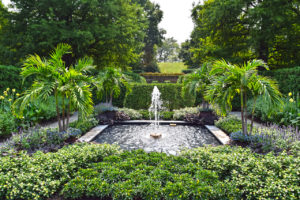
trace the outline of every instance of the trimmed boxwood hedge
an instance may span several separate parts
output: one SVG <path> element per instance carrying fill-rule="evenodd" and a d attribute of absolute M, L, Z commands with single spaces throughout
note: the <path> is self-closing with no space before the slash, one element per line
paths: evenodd
<path fill-rule="evenodd" d="M 299 92 L 300 90 L 300 66 L 297 66 L 297 67 L 281 69 L 268 71 L 261 71 L 260 73 L 261 75 L 270 77 L 278 81 L 280 91 L 284 94 L 288 94 L 290 92 Z"/>
<path fill-rule="evenodd" d="M 186 150 L 177 156 L 168 156 L 163 153 L 146 153 L 142 150 L 132 151 L 120 151 L 116 146 L 93 144 L 76 144 L 64 148 L 55 153 L 46 153 L 38 152 L 30 156 L 23 152 L 6 156 L 0 156 L 0 200 L 7 200 L 21 199 L 25 200 L 40 199 L 64 199 L 68 198 L 75 199 L 86 199 L 90 198 L 101 199 L 157 199 L 161 200 L 176 199 L 279 199 L 299 200 L 300 195 L 299 185 L 300 181 L 299 171 L 300 158 L 283 153 L 276 156 L 272 154 L 260 155 L 253 153 L 248 149 L 227 146 L 213 147 L 204 147 L 190 150 Z"/>
<path fill-rule="evenodd" d="M 189 94 L 188 94 L 184 97 L 181 96 L 181 92 L 182 86 L 181 84 L 163 83 L 158 83 L 154 84 L 134 84 L 132 88 L 132 92 L 125 98 L 124 107 L 138 110 L 143 109 L 147 109 L 150 107 L 151 103 L 151 96 L 154 86 L 157 86 L 159 90 L 161 93 L 161 98 L 163 102 L 163 106 L 166 108 L 170 110 L 182 108 L 187 107 L 193 107 L 195 102 L 195 97 Z"/>

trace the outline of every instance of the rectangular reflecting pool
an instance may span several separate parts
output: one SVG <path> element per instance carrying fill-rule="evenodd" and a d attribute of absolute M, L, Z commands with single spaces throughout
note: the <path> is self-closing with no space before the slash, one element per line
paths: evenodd
<path fill-rule="evenodd" d="M 126 150 L 143 149 L 147 152 L 151 152 L 153 151 L 176 155 L 178 151 L 184 148 L 193 148 L 200 147 L 204 145 L 214 145 L 212 146 L 220 145 L 219 141 L 204 127 L 199 126 L 183 125 L 169 126 L 171 125 L 160 125 L 157 129 L 154 125 L 150 124 L 148 125 L 114 125 L 107 128 L 97 136 L 94 140 L 94 142 L 101 143 L 115 144 L 119 145 L 122 149 Z M 157 138 L 153 138 L 150 134 L 161 134 L 161 137 Z"/>

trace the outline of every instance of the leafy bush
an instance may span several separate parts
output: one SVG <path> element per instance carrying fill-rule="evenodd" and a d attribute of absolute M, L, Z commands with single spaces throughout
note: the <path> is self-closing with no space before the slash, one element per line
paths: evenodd
<path fill-rule="evenodd" d="M 98 145 L 92 144 L 88 145 L 82 144 L 75 144 L 77 145 L 67 146 L 55 153 L 49 153 L 45 154 L 41 152 L 38 152 L 30 156 L 24 152 L 20 152 L 18 155 L 6 156 L 0 156 L 0 199 L 21 199 L 25 200 L 40 199 L 48 199 L 60 190 L 64 184 L 73 178 L 78 169 L 87 166 L 89 163 L 100 162 L 106 157 L 110 155 L 115 155 L 119 153 L 118 147 L 104 144 L 105 145 Z"/>
<path fill-rule="evenodd" d="M 164 111 L 160 112 L 160 119 L 167 120 L 172 120 L 173 118 L 174 112 L 172 111 Z"/>
<path fill-rule="evenodd" d="M 269 108 L 264 101 L 262 97 L 257 99 L 255 108 L 254 117 L 264 122 L 270 123 L 274 123 L 287 126 L 290 125 L 296 126 L 300 127 L 300 102 L 296 94 L 294 98 L 292 97 L 294 96 L 287 97 L 282 99 L 284 103 L 282 107 L 278 108 Z M 248 103 L 248 112 L 251 114 L 252 110 L 254 104 L 252 99 Z"/>
<path fill-rule="evenodd" d="M 54 153 L 45 153 L 38 152 L 30 156 L 24 152 L 0 157 L 0 199 L 22 199 L 26 200 L 37 199 L 47 199 L 52 198 L 54 194 L 62 194 L 64 198 L 84 198 L 89 197 L 103 199 L 107 197 L 115 199 L 217 199 L 286 199 L 295 200 L 299 199 L 299 168 L 300 158 L 283 153 L 276 156 L 272 154 L 262 155 L 254 154 L 248 149 L 226 146 L 198 148 L 184 151 L 178 156 L 168 156 L 162 153 L 146 153 L 141 150 L 129 152 L 121 152 L 117 146 L 89 144 L 76 144 L 65 147 Z"/>
<path fill-rule="evenodd" d="M 153 89 L 154 86 L 157 86 L 161 93 L 161 98 L 163 102 L 163 105 L 166 109 L 170 110 L 177 109 L 185 107 L 189 107 L 193 106 L 196 98 L 189 94 L 184 97 L 181 96 L 181 84 L 161 83 L 157 83 L 155 84 L 134 84 L 132 87 L 132 91 L 125 99 L 124 107 L 129 108 L 135 109 L 136 110 L 143 109 L 147 109 L 150 107 L 151 101 L 151 96 Z"/>
<path fill-rule="evenodd" d="M 120 112 L 122 112 L 130 117 L 131 120 L 135 120 L 142 119 L 143 116 L 142 115 L 139 111 L 133 109 L 125 108 L 121 108 L 117 110 Z"/>
<path fill-rule="evenodd" d="M 299 190 L 299 183 L 300 179 L 299 174 L 299 169 L 300 157 L 296 157 L 283 153 L 277 156 L 271 154 L 263 155 L 253 154 L 250 150 L 239 147 L 234 148 L 229 146 L 220 146 L 222 147 L 211 148 L 207 147 L 190 150 L 187 150 L 181 153 L 182 156 L 191 160 L 195 165 L 203 167 L 203 169 L 211 170 L 217 173 L 221 180 L 224 180 L 225 185 L 229 184 L 235 186 L 235 195 L 241 199 L 285 199 L 294 200 L 299 199 L 300 195 Z"/>
<path fill-rule="evenodd" d="M 83 134 L 87 132 L 98 125 L 99 123 L 97 119 L 93 117 L 89 117 L 85 120 L 78 120 L 69 124 L 70 127 L 74 128 L 79 129 L 82 133 Z"/>
<path fill-rule="evenodd" d="M 220 118 L 219 120 L 215 122 L 215 125 L 219 128 L 226 132 L 228 134 L 242 130 L 242 125 L 241 120 L 239 120 L 236 116 L 230 115 L 229 116 Z"/>
<path fill-rule="evenodd" d="M 189 160 L 184 158 L 173 156 L 167 156 L 161 153 L 150 153 L 148 154 L 141 150 L 130 152 L 125 152 L 118 156 L 113 155 L 105 158 L 101 163 L 92 164 L 88 169 L 81 169 L 71 181 L 64 185 L 62 192 L 65 197 L 73 199 L 86 197 L 101 198 L 103 199 L 111 197 L 114 199 L 179 199 L 223 199 L 233 197 L 230 185 L 224 186 L 219 180 L 215 172 L 204 170 L 199 165 L 195 165 Z"/>
<path fill-rule="evenodd" d="M 102 103 L 94 107 L 94 114 L 96 115 L 109 111 L 115 111 L 119 110 L 115 107 L 114 107 L 107 103 Z"/>
<path fill-rule="evenodd" d="M 5 112 L 4 112 L 0 110 L 0 138 L 3 138 L 8 136 L 12 134 L 11 133 L 16 131 L 17 129 L 17 125 L 14 117 L 11 113 Z"/>
<path fill-rule="evenodd" d="M 288 94 L 290 92 L 299 92 L 300 90 L 300 66 L 297 67 L 289 68 L 275 70 L 267 71 L 262 71 L 260 72 L 262 75 L 271 77 L 278 81 L 280 91 L 284 94 Z"/>
<path fill-rule="evenodd" d="M 22 85 L 22 79 L 20 75 L 21 69 L 21 68 L 13 66 L 8 66 L 0 65 L 0 93 L 1 93 L 7 88 L 14 88 L 20 91 L 24 90 L 25 88 L 29 86 L 31 81 L 30 79 L 25 82 L 25 85 Z"/>
<path fill-rule="evenodd" d="M 185 107 L 187 108 L 177 109 L 179 110 L 174 110 L 174 112 L 173 119 L 178 120 L 183 120 L 187 114 L 196 114 L 200 112 L 200 108 L 198 107 Z"/>
<path fill-rule="evenodd" d="M 17 151 L 24 150 L 28 151 L 30 153 L 36 152 L 38 150 L 44 151 L 46 152 L 56 150 L 62 147 L 63 146 L 65 141 L 70 138 L 77 138 L 81 135 L 81 131 L 79 129 L 69 128 L 67 131 L 59 132 L 55 129 L 34 129 L 26 131 L 26 132 L 14 135 L 5 143 L 5 147 L 1 150 L 5 151 L 11 149 L 13 149 Z"/>
<path fill-rule="evenodd" d="M 230 134 L 230 136 L 231 140 L 235 141 L 246 142 L 248 143 L 253 142 L 259 142 L 259 138 L 260 139 L 257 135 L 246 135 L 243 133 L 241 132 L 243 131 L 237 131 L 239 132 L 234 132 Z"/>

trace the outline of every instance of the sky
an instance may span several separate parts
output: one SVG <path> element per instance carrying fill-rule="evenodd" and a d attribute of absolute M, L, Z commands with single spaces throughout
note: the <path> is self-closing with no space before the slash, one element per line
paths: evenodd
<path fill-rule="evenodd" d="M 190 15 L 191 15 L 192 6 L 193 2 L 197 3 L 200 1 L 198 0 L 151 0 L 151 1 L 159 4 L 161 9 L 164 13 L 164 16 L 162 21 L 159 25 L 159 27 L 165 29 L 168 33 L 164 36 L 167 37 L 172 37 L 177 40 L 179 44 L 190 38 L 190 35 L 192 31 L 194 26 Z"/>
<path fill-rule="evenodd" d="M 199 3 L 199 0 L 151 0 L 151 1 L 159 4 L 161 9 L 164 13 L 163 19 L 161 23 L 160 22 L 159 27 L 165 29 L 168 33 L 164 36 L 167 37 L 172 37 L 177 40 L 179 44 L 183 42 L 189 38 L 194 26 L 192 20 L 190 16 L 193 2 Z M 2 0 L 5 6 L 6 5 L 11 1 L 9 0 Z"/>

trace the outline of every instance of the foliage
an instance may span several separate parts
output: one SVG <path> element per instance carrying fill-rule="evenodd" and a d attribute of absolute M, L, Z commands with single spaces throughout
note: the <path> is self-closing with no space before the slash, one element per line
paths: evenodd
<path fill-rule="evenodd" d="M 237 132 L 242 130 L 242 125 L 241 120 L 239 120 L 236 116 L 232 115 L 230 115 L 226 117 L 222 117 L 217 121 L 215 123 L 216 126 L 224 131 L 228 134 L 230 134 L 234 132 Z M 249 127 L 248 128 L 249 130 Z"/>
<path fill-rule="evenodd" d="M 240 95 L 241 103 L 241 108 L 242 130 L 244 134 L 247 134 L 247 102 L 249 95 L 253 95 L 254 99 L 254 104 L 255 106 L 256 100 L 259 96 L 263 97 L 266 103 L 266 106 L 275 107 L 279 107 L 282 103 L 281 98 L 281 94 L 278 89 L 276 82 L 269 78 L 258 75 L 258 67 L 264 67 L 267 69 L 269 69 L 263 61 L 259 60 L 255 60 L 249 61 L 240 66 L 231 64 L 224 61 L 216 61 L 212 68 L 210 75 L 214 76 L 211 84 L 207 86 L 206 90 L 205 98 L 216 107 L 221 114 L 224 114 L 232 110 L 232 101 L 234 97 L 238 94 Z M 253 122 L 253 114 L 255 111 L 255 107 L 253 105 L 251 125 L 249 133 L 252 134 Z"/>
<path fill-rule="evenodd" d="M 186 107 L 190 107 L 194 105 L 195 97 L 189 94 L 184 97 L 181 96 L 181 89 L 182 85 L 180 84 L 162 83 L 156 83 L 154 84 L 133 84 L 132 87 L 132 91 L 126 98 L 124 102 L 124 107 L 129 108 L 135 109 L 136 110 L 143 109 L 147 109 L 150 107 L 151 101 L 151 95 L 154 86 L 157 86 L 159 90 L 161 93 L 161 98 L 163 102 L 163 106 L 168 110 L 171 110 Z"/>
<path fill-rule="evenodd" d="M 70 127 L 78 129 L 82 132 L 82 134 L 86 133 L 90 130 L 95 127 L 99 124 L 98 120 L 93 117 L 89 116 L 91 117 L 86 118 L 88 119 L 79 120 L 70 123 Z"/>
<path fill-rule="evenodd" d="M 21 69 L 21 68 L 13 66 L 10 66 L 0 65 L 0 83 L 1 87 L 0 89 L 0 93 L 4 92 L 6 89 L 7 88 L 13 88 L 19 91 L 22 91 L 30 85 L 31 80 L 27 80 L 29 81 L 25 82 L 22 84 L 22 79 L 20 75 Z"/>
<path fill-rule="evenodd" d="M 176 40 L 172 37 L 170 38 L 166 38 L 162 41 L 162 45 L 157 49 L 157 56 L 158 62 L 162 62 L 166 63 L 167 62 L 178 62 L 179 60 L 179 59 L 178 55 L 180 50 L 179 45 Z"/>
<path fill-rule="evenodd" d="M 26 200 L 39 199 L 47 199 L 51 197 L 61 189 L 63 185 L 73 178 L 79 168 L 82 168 L 88 165 L 89 163 L 100 162 L 106 157 L 110 155 L 115 155 L 119 153 L 118 147 L 104 144 L 105 145 L 85 144 L 77 144 L 64 147 L 55 153 L 49 153 L 45 154 L 41 152 L 37 152 L 31 156 L 23 152 L 9 156 L 0 156 L 0 199 L 22 199 Z"/>
<path fill-rule="evenodd" d="M 48 60 L 42 59 L 37 55 L 30 55 L 25 61 L 21 74 L 25 80 L 28 77 L 34 76 L 34 82 L 31 87 L 22 94 L 22 96 L 15 101 L 13 106 L 15 114 L 19 117 L 23 117 L 23 112 L 28 104 L 35 99 L 39 99 L 45 101 L 49 100 L 50 96 L 54 96 L 55 100 L 57 118 L 60 132 L 68 128 L 71 109 L 78 109 L 82 117 L 85 117 L 92 113 L 93 108 L 92 96 L 91 90 L 89 85 L 92 81 L 92 79 L 86 75 L 90 70 L 94 68 L 92 65 L 92 60 L 88 58 L 81 59 L 73 66 L 66 67 L 65 63 L 62 58 L 66 54 L 71 54 L 71 47 L 66 44 L 59 44 L 55 50 L 50 54 L 50 58 Z M 62 98 L 62 116 L 60 115 L 59 98 Z"/>
<path fill-rule="evenodd" d="M 227 184 L 235 186 L 235 195 L 241 197 L 235 199 L 292 199 L 299 199 L 299 166 L 300 158 L 289 155 L 285 153 L 275 156 L 271 153 L 266 155 L 260 155 L 252 153 L 250 150 L 241 148 L 240 147 L 236 148 L 228 146 L 221 146 L 223 147 L 209 148 L 210 147 L 187 150 L 181 153 L 182 156 L 193 161 L 194 165 L 200 165 L 205 169 L 215 171 L 222 180 Z"/>
<path fill-rule="evenodd" d="M 179 110 L 174 110 L 174 112 L 173 119 L 176 120 L 183 120 L 187 114 L 198 114 L 200 112 L 200 108 L 198 107 L 185 107 L 187 108 L 177 109 Z"/>
<path fill-rule="evenodd" d="M 95 106 L 94 111 L 94 115 L 98 115 L 105 112 L 110 111 L 118 111 L 118 108 L 115 107 L 109 104 L 105 103 L 100 103 L 102 104 L 97 104 L 99 105 Z"/>
<path fill-rule="evenodd" d="M 288 126 L 290 125 L 295 126 L 300 126 L 300 107 L 299 96 L 297 99 L 297 95 L 292 96 L 292 92 L 290 96 L 282 98 L 283 104 L 280 108 L 270 108 L 265 106 L 266 104 L 263 98 L 258 98 L 255 107 L 254 117 L 260 120 L 261 121 L 268 123 L 274 123 L 283 125 Z M 253 105 L 253 100 L 249 100 L 248 105 L 248 110 L 252 109 L 254 104 Z"/>
<path fill-rule="evenodd" d="M 284 94 L 288 94 L 289 92 L 296 93 L 300 91 L 300 66 L 296 67 L 283 69 L 264 71 L 261 71 L 259 72 L 261 75 L 270 77 L 276 80 L 277 80 L 279 87 L 280 91 Z"/>
<path fill-rule="evenodd" d="M 96 81 L 97 92 L 101 99 L 104 94 L 106 99 L 106 103 L 108 103 L 113 106 L 113 97 L 115 98 L 120 97 L 122 85 L 125 89 L 125 96 L 129 93 L 131 92 L 131 88 L 128 82 L 129 80 L 123 72 L 119 69 L 111 67 L 107 67 L 99 73 L 99 74 Z"/>
<path fill-rule="evenodd" d="M 45 153 L 38 152 L 30 156 L 23 152 L 0 157 L 0 199 L 45 199 L 52 198 L 54 194 L 62 194 L 64 198 L 79 198 L 94 197 L 103 198 L 108 197 L 116 199 L 168 199 L 274 199 L 288 199 L 295 200 L 299 198 L 299 158 L 282 152 L 277 157 L 272 154 L 262 155 L 254 154 L 250 150 L 238 147 L 223 146 L 217 147 L 205 147 L 184 151 L 178 156 L 168 156 L 162 153 L 146 153 L 141 150 L 129 152 L 120 152 L 117 147 L 105 144 L 100 145 L 90 144 L 75 144 L 63 148 L 54 153 Z"/>
<path fill-rule="evenodd" d="M 268 64 L 271 68 L 296 66 L 299 62 L 299 57 L 295 56 L 299 54 L 300 48 L 295 44 L 299 43 L 300 28 L 299 19 L 299 1 L 287 1 L 283 0 L 269 1 L 243 0 L 207 0 L 202 3 L 198 3 L 192 10 L 192 18 L 195 25 L 190 40 L 185 43 L 181 54 L 184 59 L 185 63 L 193 67 L 208 61 L 219 59 L 225 59 L 236 64 L 240 64 L 254 58 L 259 58 Z M 277 8 L 281 8 L 279 12 Z"/>
<path fill-rule="evenodd" d="M 30 129 L 24 132 L 22 132 L 18 134 L 13 135 L 4 145 L 3 150 L 6 151 L 12 150 L 21 151 L 25 150 L 29 153 L 33 153 L 37 151 L 42 151 L 46 152 L 53 151 L 57 150 L 63 146 L 64 146 L 66 140 L 73 138 L 77 138 L 81 136 L 82 132 L 79 129 L 69 128 L 66 131 L 60 132 L 55 129 Z"/>
<path fill-rule="evenodd" d="M 139 75 L 144 76 L 180 76 L 184 74 L 180 73 L 154 73 L 148 72 L 150 73 L 142 73 Z"/>
<path fill-rule="evenodd" d="M 161 153 L 150 153 L 148 154 L 141 150 L 130 152 L 125 152 L 118 156 L 113 155 L 105 158 L 103 162 L 94 164 L 86 169 L 82 169 L 76 174 L 76 178 L 73 179 L 65 185 L 62 191 L 63 195 L 68 198 L 75 199 L 86 197 L 100 198 L 103 199 L 110 197 L 114 199 L 194 199 L 216 199 L 232 197 L 230 184 L 225 189 L 214 172 L 202 169 L 200 165 L 193 165 L 190 160 L 174 156 L 167 156 Z"/>
<path fill-rule="evenodd" d="M 133 109 L 125 108 L 120 108 L 119 107 L 118 112 L 121 112 L 129 116 L 131 120 L 135 120 L 142 119 L 143 115 L 138 111 Z"/>
<path fill-rule="evenodd" d="M 16 121 L 14 117 L 11 113 L 0 110 L 0 138 L 4 138 L 11 135 L 12 132 L 16 132 L 17 130 L 17 125 Z"/>
<path fill-rule="evenodd" d="M 148 26 L 147 21 L 145 17 L 147 12 L 138 4 L 132 3 L 126 0 L 116 0 L 106 1 L 102 0 L 96 1 L 92 1 L 80 0 L 75 2 L 71 0 L 40 0 L 38 4 L 32 0 L 12 0 L 12 9 L 10 10 L 8 18 L 10 22 L 3 29 L 5 35 L 1 39 L 0 43 L 5 50 L 0 59 L 4 63 L 14 64 L 19 62 L 29 54 L 39 53 L 40 56 L 47 56 L 50 50 L 59 43 L 68 43 L 72 46 L 73 54 L 65 55 L 67 66 L 75 64 L 76 60 L 87 55 L 93 58 L 99 67 L 110 66 L 125 68 L 140 59 L 140 51 L 142 50 L 145 36 L 145 30 Z M 27 21 L 27 23 L 22 22 Z"/>

